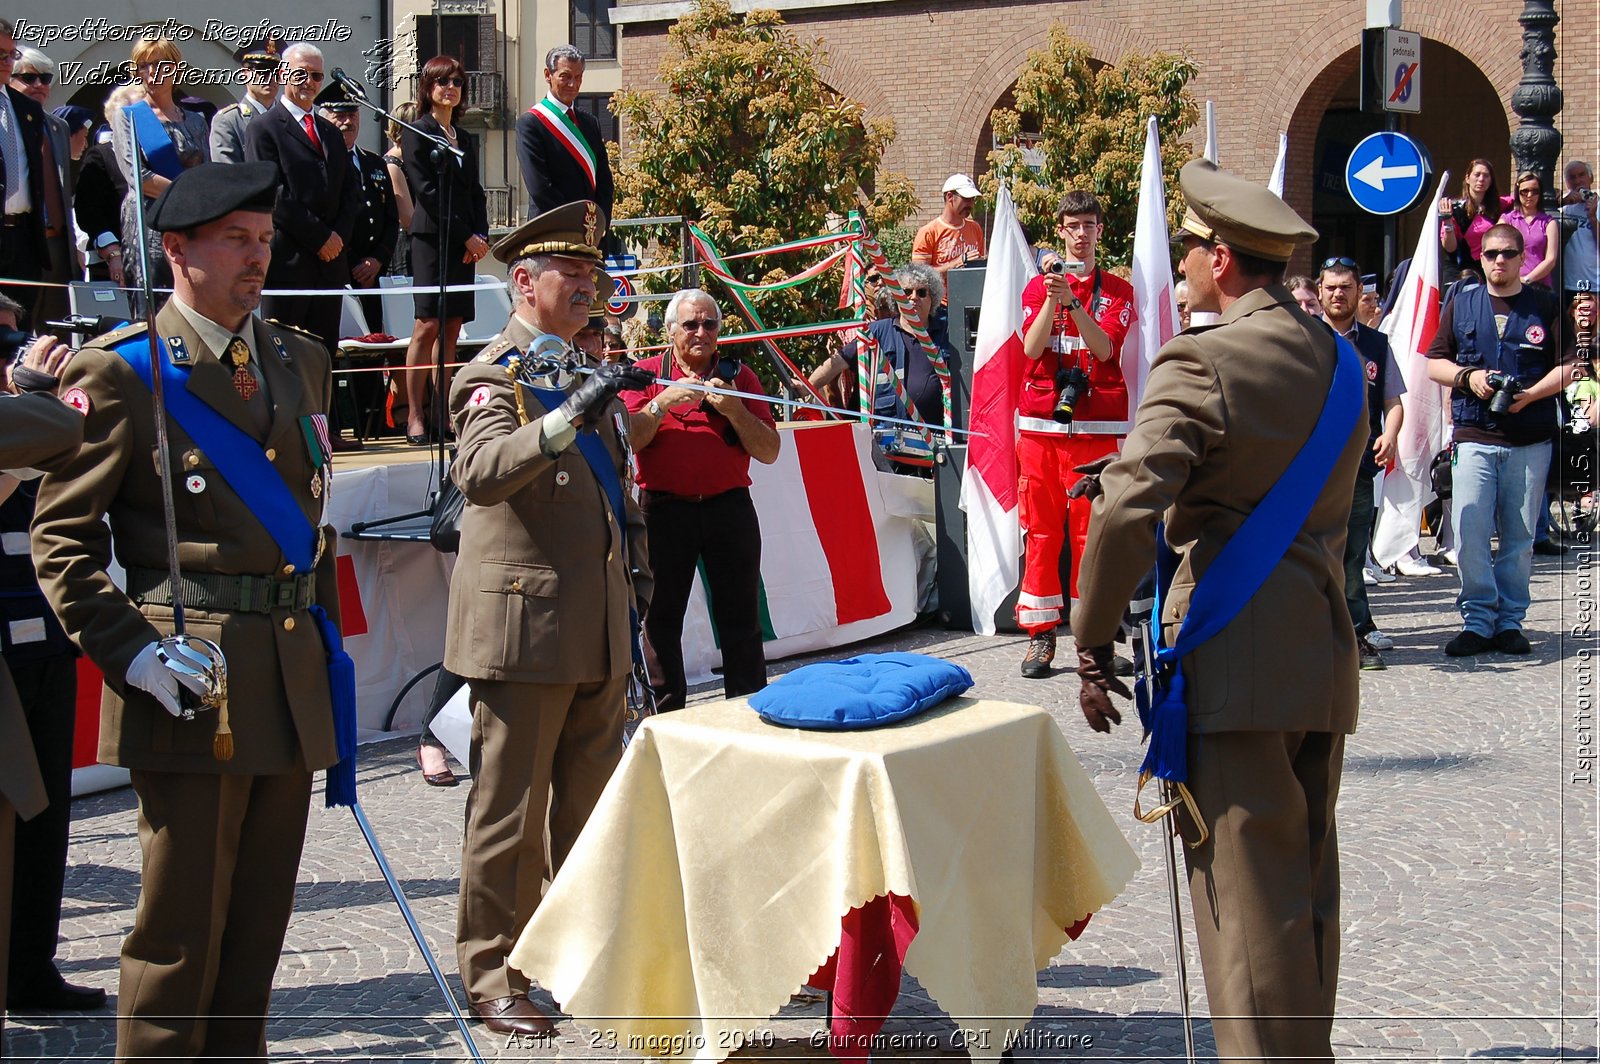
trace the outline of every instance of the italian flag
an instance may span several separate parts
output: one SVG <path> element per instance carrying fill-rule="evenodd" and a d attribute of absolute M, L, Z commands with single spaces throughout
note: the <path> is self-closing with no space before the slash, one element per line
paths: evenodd
<path fill-rule="evenodd" d="M 762 538 L 761 615 L 769 659 L 841 643 L 837 629 L 858 625 L 861 639 L 906 623 L 915 617 L 915 562 L 905 531 L 894 526 L 905 518 L 893 497 L 894 483 L 887 499 L 879 478 L 906 479 L 876 472 L 871 463 L 866 426 L 841 422 L 806 423 L 784 427 L 779 457 L 771 467 L 752 462 L 752 496 L 760 518 Z M 691 684 L 711 678 L 703 663 L 720 659 L 718 636 L 709 618 L 707 589 L 702 569 L 686 614 L 683 643 Z"/>

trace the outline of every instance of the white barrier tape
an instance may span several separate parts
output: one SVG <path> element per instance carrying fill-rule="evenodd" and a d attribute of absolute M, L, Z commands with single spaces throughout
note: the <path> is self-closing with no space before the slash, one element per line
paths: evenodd
<path fill-rule="evenodd" d="M 328 296 L 439 293 L 438 285 L 417 286 L 416 285 L 366 288 L 310 289 L 264 289 L 261 296 Z M 89 286 L 91 281 L 56 282 L 23 280 L 0 277 L 0 287 L 41 287 L 70 289 L 73 285 Z M 497 290 L 505 290 L 506 282 L 491 278 L 468 285 L 448 285 L 443 291 L 450 293 Z M 92 282 L 96 287 L 84 287 L 82 291 L 91 292 L 118 291 L 130 293 L 142 293 L 143 289 L 123 286 L 107 286 L 99 282 Z M 174 290 L 170 288 L 153 288 L 152 292 L 159 295 L 170 295 Z"/>
<path fill-rule="evenodd" d="M 1019 414 L 1017 418 L 1017 426 L 1019 430 L 1060 435 L 1094 435 L 1125 436 L 1131 431 L 1132 421 L 1075 421 L 1070 424 L 1062 424 L 1050 419 L 1045 419 L 1023 416 Z"/>

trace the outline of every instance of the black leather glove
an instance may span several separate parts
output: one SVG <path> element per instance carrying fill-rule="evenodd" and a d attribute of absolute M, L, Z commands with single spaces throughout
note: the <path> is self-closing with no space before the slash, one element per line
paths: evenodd
<path fill-rule="evenodd" d="M 1079 696 L 1080 708 L 1090 727 L 1095 731 L 1109 733 L 1113 724 L 1120 725 L 1122 717 L 1109 698 L 1109 693 L 1115 693 L 1124 698 L 1132 698 L 1132 693 L 1123 681 L 1114 674 L 1114 645 L 1088 647 L 1078 644 L 1076 648 L 1079 664 L 1077 672 L 1082 682 Z"/>
<path fill-rule="evenodd" d="M 587 425 L 622 390 L 640 390 L 652 384 L 654 379 L 648 371 L 632 366 L 615 363 L 602 363 L 560 407 L 560 411 L 573 425 Z"/>
<path fill-rule="evenodd" d="M 59 380 L 56 376 L 18 362 L 11 368 L 11 378 L 18 393 L 53 392 L 59 387 Z"/>
<path fill-rule="evenodd" d="M 1083 475 L 1068 490 L 1067 497 L 1071 499 L 1084 498 L 1092 500 L 1101 494 L 1100 475 L 1115 458 L 1115 453 L 1089 463 L 1074 467 L 1073 471 Z"/>

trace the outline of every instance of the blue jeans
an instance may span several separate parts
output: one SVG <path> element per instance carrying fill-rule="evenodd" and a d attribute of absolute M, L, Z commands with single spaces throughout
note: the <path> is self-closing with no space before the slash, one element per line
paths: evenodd
<path fill-rule="evenodd" d="M 1453 476 L 1452 521 L 1457 536 L 1459 577 L 1463 586 L 1457 600 L 1465 628 L 1487 638 L 1507 629 L 1520 630 L 1530 599 L 1529 586 L 1533 538 L 1538 509 L 1544 502 L 1551 447 L 1548 441 L 1519 447 L 1468 442 L 1457 444 Z M 1491 556 L 1490 540 L 1498 529 L 1499 547 Z"/>

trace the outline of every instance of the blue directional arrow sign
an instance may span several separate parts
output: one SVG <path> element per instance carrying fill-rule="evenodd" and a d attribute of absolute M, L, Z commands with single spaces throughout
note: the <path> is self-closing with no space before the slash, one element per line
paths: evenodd
<path fill-rule="evenodd" d="M 1352 152 L 1344 170 L 1348 193 L 1358 206 L 1369 213 L 1381 216 L 1396 214 L 1411 208 L 1424 191 L 1431 167 L 1427 153 L 1417 142 L 1400 133 L 1382 132 L 1365 137 Z"/>

